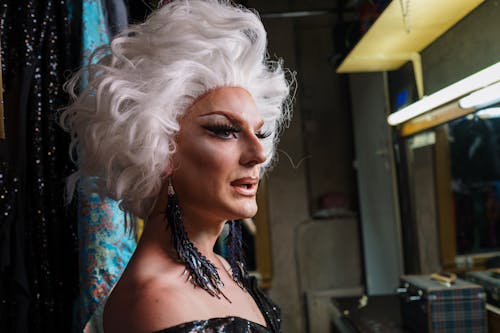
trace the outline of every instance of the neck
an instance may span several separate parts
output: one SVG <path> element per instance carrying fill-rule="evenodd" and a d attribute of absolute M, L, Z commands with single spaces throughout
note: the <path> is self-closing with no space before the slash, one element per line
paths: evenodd
<path fill-rule="evenodd" d="M 226 222 L 215 219 L 210 219 L 210 214 L 203 214 L 194 208 L 186 207 L 179 217 L 178 205 L 176 197 L 171 197 L 168 208 L 160 208 L 167 207 L 168 192 L 166 196 L 160 196 L 152 215 L 146 224 L 140 244 L 142 249 L 149 249 L 156 252 L 160 255 L 164 254 L 173 261 L 180 259 L 189 275 L 189 279 L 196 287 L 200 287 L 213 296 L 218 297 L 222 296 L 231 302 L 224 294 L 221 289 L 223 284 L 219 270 L 223 270 L 233 277 L 241 281 L 241 275 L 235 261 L 231 260 L 232 275 L 223 267 L 223 263 L 215 254 L 213 250 L 214 245 Z M 242 284 L 238 283 L 239 287 L 244 288 Z M 165 221 L 168 217 L 171 221 Z"/>
<path fill-rule="evenodd" d="M 181 206 L 182 223 L 189 239 L 193 243 L 200 253 L 212 261 L 216 261 L 213 248 L 224 226 L 225 221 L 209 220 L 205 217 L 195 213 L 188 207 L 183 210 Z M 150 244 L 155 244 L 169 254 L 176 253 L 172 243 L 170 231 L 167 227 L 167 216 L 166 211 L 168 199 L 168 195 L 166 185 L 161 191 L 152 213 L 145 225 L 141 239 Z"/>

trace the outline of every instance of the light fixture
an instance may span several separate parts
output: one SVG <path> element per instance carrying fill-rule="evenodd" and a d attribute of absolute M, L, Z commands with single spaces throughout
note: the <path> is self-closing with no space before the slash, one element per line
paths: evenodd
<path fill-rule="evenodd" d="M 459 100 L 459 106 L 462 108 L 473 108 L 478 109 L 486 107 L 500 102 L 500 81 L 496 83 L 474 92 L 464 97 Z"/>
<path fill-rule="evenodd" d="M 500 62 L 497 63 L 455 83 L 431 95 L 424 97 L 418 101 L 407 106 L 400 110 L 389 115 L 387 119 L 388 124 L 392 126 L 398 125 L 406 121 L 416 117 L 444 104 L 463 96 L 469 93 L 492 84 L 500 80 Z"/>
<path fill-rule="evenodd" d="M 493 107 L 491 108 L 483 109 L 477 112 L 476 114 L 479 118 L 483 119 L 487 119 L 496 118 L 500 117 L 500 107 Z"/>

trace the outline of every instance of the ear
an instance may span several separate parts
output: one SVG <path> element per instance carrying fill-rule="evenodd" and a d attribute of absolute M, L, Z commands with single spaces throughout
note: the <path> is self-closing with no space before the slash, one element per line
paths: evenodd
<path fill-rule="evenodd" d="M 168 178 L 173 174 L 173 169 L 171 161 L 170 163 L 167 163 L 163 170 L 162 175 L 163 177 Z"/>

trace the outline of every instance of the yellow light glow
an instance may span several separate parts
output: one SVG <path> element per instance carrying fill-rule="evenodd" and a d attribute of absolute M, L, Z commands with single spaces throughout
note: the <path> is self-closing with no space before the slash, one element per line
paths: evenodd
<path fill-rule="evenodd" d="M 342 63 L 336 71 L 339 73 L 396 70 L 410 59 L 400 56 L 406 54 L 412 54 L 420 52 L 485 0 L 410 0 L 408 13 L 409 33 L 406 28 L 405 21 L 399 0 L 392 1 Z"/>

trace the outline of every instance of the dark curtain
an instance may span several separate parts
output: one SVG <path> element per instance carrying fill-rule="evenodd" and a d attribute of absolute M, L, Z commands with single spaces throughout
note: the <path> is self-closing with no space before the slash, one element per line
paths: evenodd
<path fill-rule="evenodd" d="M 64 205 L 64 179 L 71 171 L 72 165 L 68 158 L 69 136 L 58 127 L 57 120 L 59 109 L 69 101 L 61 86 L 75 64 L 70 55 L 71 39 L 65 1 L 37 0 L 1 0 L 0 15 L 0 31 L 6 131 L 6 139 L 0 141 L 0 332 L 70 332 L 72 316 L 72 305 L 77 289 L 78 273 L 74 209 Z"/>
<path fill-rule="evenodd" d="M 142 22 L 151 14 L 152 10 L 158 7 L 158 3 L 162 0 L 146 0 L 142 1 L 130 0 L 125 0 L 126 5 L 128 9 L 129 17 L 129 22 L 132 24 L 136 24 Z"/>
<path fill-rule="evenodd" d="M 82 0 L 0 0 L 0 31 L 6 139 L 0 141 L 0 332 L 71 332 L 74 318 L 73 304 L 78 292 L 78 249 L 76 208 L 64 204 L 64 181 L 74 167 L 68 156 L 69 137 L 57 124 L 60 109 L 68 104 L 68 96 L 63 90 L 63 84 L 81 63 L 81 14 Z M 158 4 L 158 0 L 144 1 L 125 1 L 132 23 L 143 21 Z M 107 10 L 114 2 L 106 0 Z"/>

